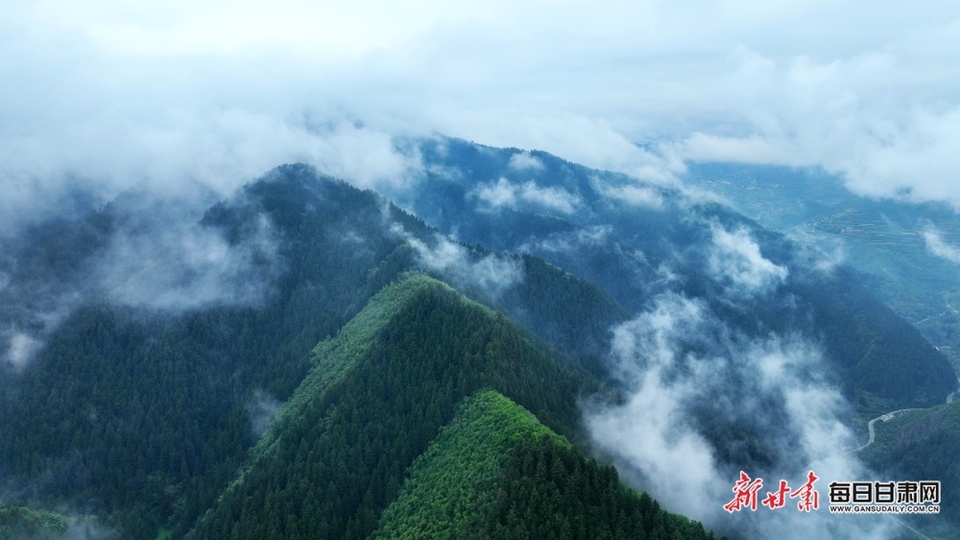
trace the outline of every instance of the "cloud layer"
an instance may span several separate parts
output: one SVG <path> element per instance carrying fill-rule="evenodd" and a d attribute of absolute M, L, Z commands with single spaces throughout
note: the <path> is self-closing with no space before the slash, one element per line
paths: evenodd
<path fill-rule="evenodd" d="M 615 406 L 587 405 L 584 412 L 587 428 L 597 446 L 611 456 L 628 479 L 662 501 L 665 507 L 703 521 L 708 527 L 766 538 L 787 536 L 801 538 L 851 537 L 884 538 L 891 524 L 886 520 L 853 520 L 826 513 L 828 483 L 869 477 L 849 449 L 855 446 L 851 433 L 842 420 L 846 405 L 838 390 L 823 379 L 825 367 L 819 348 L 799 337 L 771 335 L 762 339 L 748 339 L 723 324 L 703 302 L 670 292 L 658 296 L 650 309 L 613 329 L 612 354 L 614 372 L 627 388 L 624 403 Z M 756 512 L 727 513 L 722 506 L 733 499 L 732 489 L 741 469 L 764 482 L 761 499 L 783 479 L 796 490 L 812 469 L 820 479 L 815 486 L 820 494 L 820 510 L 812 513 L 798 512 L 794 501 L 776 510 L 759 506 Z"/>
<path fill-rule="evenodd" d="M 221 231 L 193 224 L 171 223 L 151 223 L 147 229 L 123 230 L 114 235 L 106 251 L 96 262 L 94 273 L 98 290 L 114 304 L 176 312 L 219 305 L 259 305 L 265 301 L 283 267 L 277 252 L 279 241 L 269 220 L 261 215 L 255 229 L 242 243 L 232 245 L 222 236 Z"/>
<path fill-rule="evenodd" d="M 41 205 L 61 185 L 80 182 L 107 193 L 137 183 L 173 191 L 184 181 L 200 182 L 223 193 L 280 162 L 304 161 L 367 187 L 401 180 L 417 158 L 393 151 L 391 135 L 440 132 L 495 145 L 541 148 L 591 166 L 623 171 L 654 182 L 674 182 L 685 160 L 732 160 L 822 167 L 844 176 L 852 190 L 871 195 L 944 200 L 960 206 L 957 148 L 960 136 L 960 7 L 954 2 L 926 0 L 919 4 L 843 2 L 790 2 L 761 7 L 745 1 L 681 2 L 463 2 L 360 3 L 338 6 L 291 0 L 264 5 L 216 1 L 141 3 L 135 8 L 110 0 L 76 4 L 59 0 L 7 2 L 0 16 L 0 77 L 11 83 L 0 86 L 0 215 Z M 536 167 L 536 160 L 517 158 L 515 167 Z"/>
<path fill-rule="evenodd" d="M 476 288 L 495 299 L 508 289 L 522 282 L 524 275 L 520 259 L 494 253 L 482 254 L 469 250 L 464 246 L 437 234 L 430 245 L 395 228 L 394 230 L 404 236 L 416 253 L 418 263 L 426 270 L 437 272 L 457 287 Z"/>
<path fill-rule="evenodd" d="M 939 230 L 931 225 L 924 230 L 923 235 L 925 241 L 926 247 L 932 254 L 957 264 L 960 264 L 960 248 L 955 247 L 944 241 Z"/>
<path fill-rule="evenodd" d="M 30 229 L 26 236 L 2 245 L 11 260 L 5 262 L 10 275 L 0 274 L 0 374 L 7 366 L 18 372 L 31 360 L 54 330 L 81 305 L 90 303 L 146 309 L 154 313 L 173 314 L 212 307 L 233 306 L 251 307 L 264 305 L 275 291 L 276 283 L 287 267 L 280 252 L 281 238 L 266 215 L 257 215 L 246 228 L 228 239 L 224 229 L 201 223 L 204 197 L 196 201 L 168 200 L 140 191 L 126 193 L 96 214 L 64 224 L 52 221 Z"/>
<path fill-rule="evenodd" d="M 714 276 L 718 276 L 728 284 L 728 290 L 748 295 L 768 289 L 783 281 L 789 275 L 786 267 L 777 265 L 762 256 L 759 246 L 746 229 L 738 229 L 731 233 L 715 223 L 712 227 L 713 243 L 708 262 L 709 270 Z"/>
<path fill-rule="evenodd" d="M 480 186 L 474 193 L 476 197 L 491 207 L 495 208 L 503 206 L 516 208 L 518 205 L 531 206 L 535 209 L 541 209 L 568 214 L 573 213 L 580 202 L 579 197 L 562 189 L 553 187 L 541 187 L 531 180 L 521 184 L 515 184 L 502 177 L 496 183 Z"/>

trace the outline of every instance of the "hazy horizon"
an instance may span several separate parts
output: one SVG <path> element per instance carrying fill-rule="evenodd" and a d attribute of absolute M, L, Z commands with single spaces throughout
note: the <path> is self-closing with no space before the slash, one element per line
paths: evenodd
<path fill-rule="evenodd" d="M 954 3 L 788 2 L 761 7 L 745 2 L 604 2 L 586 7 L 574 2 L 372 3 L 316 6 L 306 2 L 256 3 L 139 3 L 136 8 L 108 0 L 88 3 L 12 1 L 0 12 L 0 178 L 4 213 L 20 212 L 67 185 L 83 184 L 106 196 L 133 185 L 171 193 L 192 182 L 225 193 L 281 162 L 304 161 L 365 187 L 396 181 L 418 165 L 416 157 L 396 154 L 393 138 L 441 133 L 490 145 L 542 149 L 573 161 L 661 183 L 675 183 L 687 160 L 732 161 L 818 167 L 838 175 L 857 193 L 960 204 L 957 146 L 960 141 L 960 8 Z"/>

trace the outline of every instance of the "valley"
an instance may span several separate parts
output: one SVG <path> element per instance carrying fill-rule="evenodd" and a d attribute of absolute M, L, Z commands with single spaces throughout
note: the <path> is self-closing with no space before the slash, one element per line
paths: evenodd
<path fill-rule="evenodd" d="M 18 363 L 3 365 L 0 412 L 0 460 L 9 515 L 21 516 L 17 530 L 36 530 L 31 512 L 67 509 L 66 524 L 104 538 L 368 538 L 560 535 L 582 538 L 763 537 L 789 527 L 806 535 L 875 534 L 884 523 L 820 514 L 731 513 L 722 509 L 738 471 L 790 479 L 815 466 L 825 482 L 862 473 L 865 465 L 842 450 L 860 444 L 849 428 L 888 410 L 938 407 L 955 388 L 956 374 L 947 357 L 864 285 L 861 271 L 825 264 L 823 255 L 724 206 L 622 175 L 583 167 L 549 155 L 437 137 L 415 141 L 426 168 L 418 182 L 393 191 L 365 191 L 302 164 L 285 164 L 192 214 L 133 191 L 56 228 L 26 229 L 21 237 L 6 237 L 2 319 L 21 342 L 37 343 Z M 871 467 L 943 478 L 945 464 L 901 469 L 901 455 L 881 431 L 863 454 Z M 949 430 L 918 439 L 911 453 L 937 452 Z M 53 319 L 43 309 L 58 302 L 72 309 Z"/>

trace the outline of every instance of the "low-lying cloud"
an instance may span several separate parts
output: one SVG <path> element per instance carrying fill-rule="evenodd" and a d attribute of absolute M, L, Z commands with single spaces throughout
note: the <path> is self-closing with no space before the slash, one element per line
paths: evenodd
<path fill-rule="evenodd" d="M 603 245 L 611 235 L 613 228 L 608 225 L 596 225 L 570 232 L 558 232 L 543 236 L 542 238 L 525 242 L 517 248 L 517 252 L 535 253 L 539 252 L 576 254 L 579 249 L 592 248 Z"/>
<path fill-rule="evenodd" d="M 587 410 L 586 421 L 590 434 L 605 451 L 615 454 L 618 460 L 642 472 L 649 483 L 648 489 L 669 508 L 681 508 L 700 519 L 713 515 L 722 486 L 718 481 L 714 452 L 707 441 L 696 431 L 686 410 L 687 402 L 697 391 L 692 385 L 696 382 L 696 376 L 678 381 L 670 374 L 675 366 L 677 341 L 682 333 L 699 329 L 704 307 L 700 303 L 679 297 L 663 297 L 652 311 L 614 328 L 612 348 L 614 374 L 627 385 L 629 396 L 624 405 L 605 410 Z M 695 368 L 702 371 L 710 368 L 706 363 Z"/>
<path fill-rule="evenodd" d="M 399 190 L 417 179 L 421 166 L 416 150 L 400 151 L 389 133 L 359 126 L 341 117 L 325 117 L 318 121 L 307 115 L 260 113 L 239 108 L 215 111 L 169 110 L 144 119 L 131 112 L 129 117 L 115 116 L 64 120 L 50 136 L 32 137 L 6 133 L 0 125 L 0 183 L 5 197 L 0 198 L 0 234 L 9 234 L 38 217 L 58 216 L 69 207 L 72 192 L 82 190 L 95 200 L 108 201 L 125 190 L 136 189 L 168 198 L 196 199 L 207 191 L 222 199 L 277 165 L 302 161 L 329 175 L 342 178 L 364 189 Z"/>
<path fill-rule="evenodd" d="M 649 310 L 613 329 L 611 372 L 625 385 L 625 400 L 621 405 L 585 405 L 585 422 L 596 445 L 612 458 L 627 479 L 663 502 L 665 507 L 703 521 L 709 527 L 761 537 L 885 537 L 891 524 L 884 520 L 863 521 L 832 517 L 826 510 L 829 482 L 867 479 L 868 473 L 848 450 L 856 446 L 852 434 L 842 421 L 847 407 L 837 388 L 824 378 L 826 367 L 818 346 L 801 337 L 772 335 L 762 338 L 748 338 L 725 326 L 704 303 L 672 292 L 659 295 Z M 777 511 L 759 505 L 757 511 L 726 512 L 722 506 L 733 499 L 733 487 L 742 469 L 751 477 L 765 480 L 760 499 L 782 479 L 796 490 L 812 469 L 819 478 L 815 486 L 820 494 L 820 510 L 810 513 L 797 511 L 795 499 Z"/>
<path fill-rule="evenodd" d="M 589 166 L 619 171 L 659 184 L 675 183 L 687 160 L 737 161 L 819 167 L 844 176 L 850 189 L 862 194 L 959 203 L 957 147 L 960 140 L 959 9 L 954 1 L 924 0 L 920 4 L 792 3 L 761 9 L 745 2 L 710 2 L 695 9 L 682 3 L 562 3 L 545 7 L 537 2 L 446 3 L 419 0 L 414 7 L 359 3 L 347 7 L 290 0 L 263 6 L 221 2 L 142 4 L 135 9 L 104 0 L 76 4 L 54 0 L 40 3 L 14 2 L 0 13 L 0 72 L 9 83 L 0 88 L 0 221 L 10 221 L 19 210 L 44 208 L 56 189 L 82 183 L 107 198 L 134 184 L 168 191 L 193 180 L 224 192 L 282 162 L 303 161 L 365 187 L 403 183 L 417 158 L 392 148 L 392 135 L 442 133 L 493 145 L 543 149 Z M 510 160 L 514 170 L 536 170 L 536 158 L 524 152 Z"/>
<path fill-rule="evenodd" d="M 543 163 L 537 158 L 533 156 L 528 152 L 521 152 L 512 155 L 508 163 L 509 168 L 517 171 L 540 170 L 544 168 Z"/>
<path fill-rule="evenodd" d="M 6 362 L 16 371 L 21 371 L 33 355 L 42 345 L 41 341 L 23 332 L 13 331 L 7 339 L 7 350 L 3 357 Z"/>
<path fill-rule="evenodd" d="M 73 279 L 61 277 L 49 266 L 37 267 L 37 261 L 15 260 L 12 267 L 23 266 L 12 273 L 4 287 L 0 288 L 0 374 L 7 368 L 19 373 L 41 349 L 51 333 L 85 298 L 84 285 Z"/>
<path fill-rule="evenodd" d="M 256 305 L 264 302 L 282 268 L 277 251 L 278 239 L 267 217 L 260 215 L 253 231 L 240 243 L 230 244 L 220 230 L 196 224 L 182 225 L 153 223 L 145 230 L 123 231 L 113 236 L 110 245 L 96 263 L 95 273 L 98 287 L 110 301 L 117 304 L 176 312 L 218 305 Z"/>
<path fill-rule="evenodd" d="M 752 238 L 748 230 L 743 228 L 730 232 L 715 223 L 711 228 L 713 244 L 708 261 L 711 273 L 720 276 L 729 282 L 728 290 L 741 294 L 749 294 L 762 291 L 784 281 L 788 274 L 787 268 L 776 264 L 763 257 L 758 244 Z"/>
<path fill-rule="evenodd" d="M 493 208 L 504 207 L 532 206 L 568 214 L 573 213 L 581 201 L 578 196 L 560 188 L 552 187 L 540 187 L 534 181 L 530 180 L 522 184 L 516 184 L 502 177 L 495 183 L 480 186 L 474 192 L 477 198 Z"/>
<path fill-rule="evenodd" d="M 258 438 L 264 434 L 270 427 L 273 423 L 280 408 L 283 404 L 272 396 L 258 389 L 247 402 L 246 407 L 250 421 L 253 436 Z"/>
<path fill-rule="evenodd" d="M 15 371 L 21 371 L 41 349 L 52 332 L 81 305 L 92 303 L 145 309 L 166 314 L 179 314 L 185 311 L 224 306 L 256 307 L 268 301 L 285 266 L 279 251 L 280 239 L 266 215 L 255 216 L 233 240 L 228 240 L 223 229 L 201 223 L 203 198 L 189 201 L 161 198 L 152 193 L 132 192 L 123 195 L 96 214 L 53 228 L 57 233 L 46 233 L 44 227 L 35 228 L 7 245 L 16 246 L 0 296 L 0 361 Z M 69 231 L 96 229 L 95 233 L 72 235 Z"/>
<path fill-rule="evenodd" d="M 944 241 L 939 230 L 931 225 L 924 229 L 923 236 L 927 250 L 936 256 L 960 265 L 960 248 L 955 247 L 950 245 Z"/>
<path fill-rule="evenodd" d="M 658 190 L 657 186 L 640 184 L 613 185 L 597 180 L 593 180 L 593 186 L 598 192 L 604 196 L 622 201 L 633 206 L 657 209 L 662 207 L 664 203 L 664 199 L 662 193 Z"/>
<path fill-rule="evenodd" d="M 436 272 L 456 286 L 476 287 L 493 298 L 497 298 L 508 289 L 522 282 L 524 274 L 521 260 L 517 257 L 493 253 L 481 254 L 471 250 L 438 234 L 428 243 L 406 233 L 396 225 L 394 232 L 403 236 L 415 251 L 418 263 L 426 270 Z"/>
<path fill-rule="evenodd" d="M 952 150 L 960 140 L 960 81 L 952 73 L 927 71 L 960 53 L 954 45 L 946 45 L 943 40 L 954 40 L 959 20 L 956 11 L 941 22 L 897 39 L 893 37 L 884 47 L 822 60 L 807 55 L 780 57 L 755 49 L 742 48 L 729 56 L 730 70 L 718 76 L 724 84 L 741 90 L 727 96 L 737 127 L 731 130 L 705 127 L 660 147 L 667 154 L 674 152 L 680 160 L 719 161 L 818 167 L 841 176 L 849 189 L 860 195 L 906 199 L 912 201 L 946 201 L 960 209 L 957 170 L 960 158 Z"/>

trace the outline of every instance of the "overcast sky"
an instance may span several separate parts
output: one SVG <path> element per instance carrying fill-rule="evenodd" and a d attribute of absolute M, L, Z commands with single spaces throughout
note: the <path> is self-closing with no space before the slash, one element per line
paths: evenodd
<path fill-rule="evenodd" d="M 439 132 L 492 145 L 544 149 L 571 160 L 668 183 L 683 171 L 683 160 L 725 160 L 823 167 L 844 176 L 852 189 L 864 193 L 960 203 L 960 3 L 953 1 L 654 2 L 440 1 L 375 2 L 105 1 L 0 0 L 0 212 L 17 212 L 68 177 L 108 192 L 134 184 L 179 191 L 188 179 L 225 192 L 283 161 L 306 161 L 365 186 L 392 179 L 414 164 L 390 151 L 390 136 Z"/>

